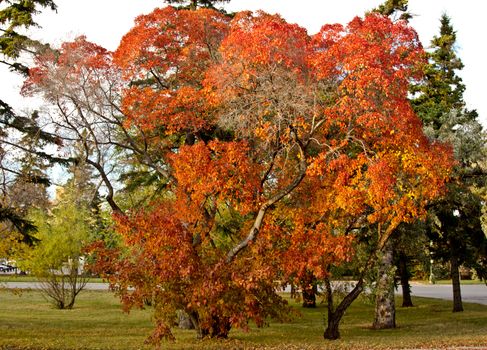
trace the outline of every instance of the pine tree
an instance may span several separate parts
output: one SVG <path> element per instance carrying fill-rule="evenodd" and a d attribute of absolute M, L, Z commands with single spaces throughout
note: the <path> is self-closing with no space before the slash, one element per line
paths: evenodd
<path fill-rule="evenodd" d="M 0 66 L 5 66 L 12 71 L 26 76 L 29 71 L 28 67 L 19 60 L 20 54 L 40 50 L 46 46 L 28 37 L 25 33 L 30 27 L 37 26 L 34 17 L 40 10 L 46 8 L 56 11 L 56 4 L 51 0 L 13 0 L 4 2 L 0 1 Z M 15 173 L 18 167 L 11 164 L 12 148 L 17 153 L 26 150 L 22 147 L 18 147 L 16 140 L 10 139 L 11 135 L 18 132 L 31 138 L 33 142 L 41 140 L 51 143 L 58 143 L 58 139 L 49 132 L 43 131 L 36 122 L 36 113 L 28 117 L 18 115 L 4 98 L 0 95 L 0 166 L 5 170 L 1 177 L 4 186 L 3 190 L 9 193 L 10 189 L 5 184 L 11 180 L 5 173 L 10 174 Z M 20 233 L 24 241 L 31 242 L 31 235 L 35 230 L 35 226 L 23 217 L 25 210 L 11 205 L 10 197 L 4 193 L 0 200 L 0 224 L 10 226 Z M 24 167 L 20 170 L 20 175 L 16 181 L 20 188 L 30 187 L 37 195 L 36 200 L 42 197 L 42 182 L 46 179 L 29 171 Z M 37 150 L 33 153 L 47 157 L 47 153 Z M 30 203 L 23 203 L 25 209 Z M 28 194 L 24 199 L 28 200 Z"/>
<path fill-rule="evenodd" d="M 425 71 L 425 82 L 412 90 L 420 92 L 420 94 L 413 102 L 416 111 L 422 119 L 425 126 L 431 127 L 437 131 L 445 124 L 450 116 L 450 112 L 455 111 L 461 112 L 466 121 L 462 122 L 474 121 L 478 116 L 475 110 L 470 111 L 466 109 L 463 94 L 466 88 L 461 79 L 456 72 L 462 70 L 464 66 L 462 62 L 455 52 L 456 34 L 450 22 L 450 18 L 444 13 L 440 20 L 440 35 L 434 37 L 431 43 L 432 52 L 429 54 L 430 62 Z"/>
<path fill-rule="evenodd" d="M 481 228 L 481 197 L 479 192 L 486 184 L 486 173 L 482 166 L 482 161 L 486 158 L 485 147 L 486 139 L 476 111 L 467 109 L 463 96 L 465 86 L 457 72 L 463 68 L 463 64 L 455 52 L 456 34 L 447 15 L 443 14 L 441 18 L 440 35 L 433 38 L 429 62 L 426 68 L 424 82 L 411 89 L 418 95 L 412 102 L 417 113 L 423 121 L 426 133 L 433 139 L 444 142 L 448 142 L 452 145 L 457 163 L 454 174 L 448 186 L 448 194 L 431 208 L 428 233 L 432 243 L 433 255 L 437 260 L 450 263 L 454 299 L 453 312 L 462 311 L 459 271 L 461 265 L 471 266 L 477 269 L 480 275 L 484 275 L 485 267 L 479 262 L 485 260 L 484 253 L 479 249 L 485 246 L 485 237 Z"/>
<path fill-rule="evenodd" d="M 33 152 L 24 152 L 16 162 L 21 166 L 16 177 L 8 188 L 7 192 L 7 197 L 9 197 L 9 205 L 15 209 L 22 216 L 27 215 L 29 210 L 34 208 L 39 209 L 46 209 L 49 205 L 49 201 L 47 189 L 50 185 L 49 177 L 47 173 L 48 165 L 45 159 L 38 157 Z M 35 147 L 29 137 L 23 137 L 19 143 L 27 149 L 31 149 Z"/>
<path fill-rule="evenodd" d="M 167 3 L 172 4 L 180 4 L 181 8 L 186 8 L 194 10 L 200 7 L 215 8 L 215 5 L 219 3 L 226 3 L 231 1 L 229 0 L 166 0 Z"/>
<path fill-rule="evenodd" d="M 411 18 L 411 14 L 408 11 L 408 0 L 386 0 L 385 2 L 371 11 L 379 13 L 385 16 L 391 16 L 400 13 L 399 19 L 407 20 Z"/>

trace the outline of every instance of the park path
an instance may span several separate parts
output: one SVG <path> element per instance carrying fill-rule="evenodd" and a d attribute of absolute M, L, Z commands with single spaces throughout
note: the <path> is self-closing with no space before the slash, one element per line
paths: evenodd
<path fill-rule="evenodd" d="M 0 282 L 0 288 L 2 287 L 10 289 L 40 289 L 40 284 L 36 282 Z M 85 289 L 90 290 L 108 290 L 108 284 L 106 283 L 87 283 Z"/>
<path fill-rule="evenodd" d="M 452 300 L 452 285 L 435 284 L 435 285 L 413 282 L 411 285 L 412 296 L 424 297 L 441 299 Z M 487 286 L 484 284 L 474 284 L 470 285 L 461 285 L 462 300 L 465 302 L 482 304 L 487 305 Z M 39 284 L 35 282 L 1 282 L 0 287 L 4 287 L 12 289 L 39 289 Z M 108 290 L 108 283 L 89 283 L 85 286 L 87 290 Z M 399 288 L 397 294 L 401 295 L 401 288 Z"/>
<path fill-rule="evenodd" d="M 435 284 L 435 285 L 412 282 L 411 287 L 412 297 L 416 296 L 449 300 L 453 300 L 453 296 L 452 285 L 446 284 Z M 484 284 L 465 284 L 461 286 L 461 291 L 462 301 L 471 303 L 475 303 L 487 305 L 487 286 Z M 401 288 L 399 288 L 398 294 L 402 294 Z"/>

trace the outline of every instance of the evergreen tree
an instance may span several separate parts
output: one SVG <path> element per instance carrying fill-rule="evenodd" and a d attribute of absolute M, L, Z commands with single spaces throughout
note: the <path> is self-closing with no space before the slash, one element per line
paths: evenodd
<path fill-rule="evenodd" d="M 34 154 L 43 158 L 49 158 L 47 154 L 37 148 L 33 149 L 24 145 L 19 145 L 17 141 L 11 138 L 12 130 L 18 131 L 32 140 L 32 145 L 40 140 L 52 143 L 59 143 L 58 138 L 48 132 L 41 130 L 36 121 L 36 113 L 28 117 L 18 115 L 8 103 L 0 95 L 0 167 L 3 171 L 1 177 L 4 185 L 2 198 L 0 198 L 0 222 L 4 225 L 12 227 L 22 235 L 24 241 L 31 241 L 30 234 L 36 230 L 30 221 L 24 219 L 25 208 L 29 206 L 29 194 L 22 197 L 24 209 L 13 206 L 10 199 L 12 196 L 5 193 L 14 190 L 14 198 L 21 199 L 16 195 L 29 187 L 28 192 L 35 193 L 37 204 L 44 200 L 43 189 L 44 178 L 30 171 L 25 166 L 21 170 L 19 176 L 14 185 L 15 189 L 9 188 L 6 184 L 13 179 L 6 177 L 5 173 L 10 175 L 17 172 L 19 166 L 12 166 L 12 148 L 16 153 L 29 150 Z M 56 11 L 56 4 L 51 0 L 11 0 L 4 3 L 1 0 L 0 13 L 0 66 L 4 66 L 13 71 L 26 76 L 29 72 L 28 67 L 20 62 L 19 57 L 21 53 L 32 52 L 42 49 L 46 46 L 24 34 L 25 30 L 37 25 L 33 17 L 42 9 L 47 8 Z"/>
<path fill-rule="evenodd" d="M 25 152 L 16 162 L 21 166 L 16 177 L 8 189 L 9 205 L 17 210 L 19 215 L 23 216 L 27 215 L 28 211 L 32 209 L 46 209 L 49 205 L 49 201 L 47 189 L 50 184 L 47 173 L 48 165 L 45 160 L 30 152 Z M 24 137 L 19 144 L 26 148 L 32 147 L 30 138 Z"/>
<path fill-rule="evenodd" d="M 371 11 L 379 13 L 385 16 L 392 16 L 396 14 L 400 14 L 399 19 L 407 20 L 411 18 L 411 14 L 408 11 L 408 0 L 386 0 L 385 2 Z"/>
<path fill-rule="evenodd" d="M 193 10 L 198 8 L 199 7 L 215 8 L 215 5 L 219 3 L 226 3 L 231 1 L 229 0 L 165 0 L 166 3 L 173 4 L 179 4 L 181 7 L 191 9 Z"/>
<path fill-rule="evenodd" d="M 29 53 L 38 52 L 45 49 L 48 46 L 28 37 L 23 32 L 31 27 L 38 26 L 34 20 L 34 16 L 39 13 L 41 8 L 48 8 L 54 11 L 56 10 L 56 4 L 51 0 L 12 0 L 6 2 L 5 6 L 2 5 L 0 9 L 0 65 L 8 67 L 12 71 L 27 76 L 29 69 L 26 65 L 20 62 L 19 57 L 22 53 Z M 9 104 L 0 95 L 0 137 L 3 138 L 8 135 L 8 129 L 12 128 L 21 132 L 29 135 L 33 138 L 39 138 L 54 143 L 58 142 L 57 138 L 48 132 L 42 131 L 35 121 L 35 114 L 31 117 L 24 117 L 17 115 Z"/>
<path fill-rule="evenodd" d="M 455 111 L 461 112 L 462 116 L 465 120 L 462 123 L 475 120 L 478 116 L 475 110 L 467 110 L 463 99 L 463 95 L 465 88 L 461 78 L 457 75 L 457 71 L 462 70 L 464 66 L 462 62 L 455 52 L 456 34 L 450 22 L 450 18 L 444 13 L 440 20 L 440 35 L 434 37 L 431 43 L 432 52 L 429 54 L 430 62 L 427 66 L 425 72 L 425 82 L 413 88 L 414 92 L 420 92 L 420 95 L 412 101 L 416 111 L 422 119 L 425 125 L 431 127 L 437 132 L 450 117 L 450 112 Z"/>
<path fill-rule="evenodd" d="M 433 255 L 436 260 L 450 263 L 454 302 L 453 311 L 463 311 L 460 289 L 459 270 L 461 265 L 471 266 L 477 269 L 480 275 L 484 276 L 485 269 L 481 262 L 485 253 L 482 251 L 486 239 L 481 228 L 481 190 L 486 184 L 486 173 L 482 166 L 482 161 L 486 158 L 485 147 L 486 139 L 476 111 L 467 109 L 463 96 L 465 86 L 457 72 L 463 68 L 463 64 L 455 52 L 456 34 L 447 15 L 443 14 L 441 18 L 440 35 L 433 37 L 429 63 L 426 68 L 424 81 L 411 89 L 417 96 L 412 102 L 417 113 L 423 121 L 426 132 L 431 138 L 452 144 L 457 164 L 453 176 L 448 186 L 448 194 L 431 208 L 428 233 L 432 243 Z"/>

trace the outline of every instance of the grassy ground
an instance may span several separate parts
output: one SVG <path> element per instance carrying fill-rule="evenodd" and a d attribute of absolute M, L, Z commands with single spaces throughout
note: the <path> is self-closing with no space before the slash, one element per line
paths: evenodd
<path fill-rule="evenodd" d="M 436 348 L 456 346 L 487 346 L 487 306 L 465 304 L 465 312 L 452 314 L 450 302 L 440 300 L 415 298 L 416 307 L 407 309 L 398 308 L 397 322 L 399 327 L 394 330 L 376 331 L 369 329 L 373 316 L 373 308 L 370 302 L 363 300 L 356 302 L 344 317 L 341 330 L 342 340 L 331 342 L 322 340 L 324 306 L 311 310 L 301 310 L 303 315 L 292 323 L 286 324 L 273 324 L 269 327 L 258 329 L 252 329 L 248 334 L 234 329 L 230 335 L 230 339 L 225 341 L 196 341 L 194 331 L 176 331 L 176 343 L 163 343 L 163 348 L 177 349 L 355 349 Z M 107 292 L 86 291 L 81 294 L 74 310 L 54 310 L 37 291 L 24 291 L 20 296 L 5 290 L 0 290 L 0 349 L 57 349 L 150 349 L 143 342 L 152 330 L 150 310 L 136 310 L 127 315 L 121 312 L 119 301 Z"/>

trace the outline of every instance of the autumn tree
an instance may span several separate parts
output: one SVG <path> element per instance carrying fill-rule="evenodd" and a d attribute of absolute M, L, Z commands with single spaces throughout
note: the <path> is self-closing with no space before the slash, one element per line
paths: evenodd
<path fill-rule="evenodd" d="M 334 307 L 332 289 L 327 289 L 329 310 L 327 338 L 337 339 L 339 322 L 346 309 L 363 289 L 363 278 L 397 226 L 423 216 L 426 203 L 440 194 L 450 166 L 449 150 L 440 143 L 431 144 L 422 134 L 421 125 L 406 100 L 409 80 L 419 77 L 422 51 L 414 32 L 403 22 L 396 23 L 376 14 L 352 21 L 347 27 L 338 25 L 324 26 L 320 34 L 310 37 L 302 27 L 290 24 L 275 14 L 242 12 L 231 18 L 213 9 L 201 8 L 193 11 L 168 7 L 140 17 L 113 54 L 81 38 L 62 47 L 60 52 L 41 58 L 25 89 L 42 94 L 57 106 L 52 115 L 89 149 L 105 146 L 115 150 L 101 153 L 108 156 L 122 150 L 125 158 L 135 165 L 132 169 L 153 172 L 165 186 L 149 206 L 127 210 L 115 210 L 117 226 L 123 245 L 115 248 L 98 243 L 91 250 L 98 261 L 94 269 L 106 277 L 127 308 L 143 305 L 145 300 L 153 300 L 157 326 L 152 339 L 172 338 L 171 327 L 175 326 L 176 310 L 184 310 L 192 319 L 199 337 L 227 337 L 231 327 L 247 328 L 251 320 L 261 327 L 269 317 L 284 318 L 290 310 L 276 291 L 275 277 L 301 278 L 306 271 L 329 281 L 330 267 L 352 258 L 354 241 L 361 232 L 375 235 L 376 245 L 361 270 L 360 280 L 343 302 Z M 86 160 L 101 172 L 96 159 Z M 84 139 L 77 131 L 88 130 Z M 100 135 L 93 125 L 105 131 Z"/>
<path fill-rule="evenodd" d="M 388 242 L 381 254 L 377 269 L 377 273 L 375 289 L 376 302 L 375 309 L 375 315 L 373 325 L 374 329 L 396 328 L 395 318 L 394 281 L 395 268 L 393 264 L 394 254 L 393 242 Z M 371 11 L 390 17 L 393 20 L 407 20 L 412 16 L 408 12 L 408 0 L 388 0 Z"/>
<path fill-rule="evenodd" d="M 126 117 L 121 110 L 121 91 L 122 79 L 120 71 L 111 64 L 111 53 L 97 45 L 87 42 L 85 38 L 81 37 L 72 42 L 64 43 L 60 49 L 47 51 L 36 57 L 36 66 L 31 69 L 31 73 L 23 88 L 23 94 L 39 94 L 50 104 L 50 111 L 40 117 L 46 127 L 56 127 L 56 136 L 62 145 L 52 156 L 60 157 L 64 154 L 73 154 L 73 149 L 77 148 L 76 156 L 70 157 L 71 162 L 82 162 L 96 171 L 106 192 L 106 200 L 114 212 L 122 212 L 114 197 L 115 193 L 113 182 L 118 174 L 124 172 L 125 167 L 130 166 L 130 159 L 136 159 L 139 165 L 160 175 L 163 171 L 154 157 L 154 146 L 149 144 L 148 140 L 150 136 L 140 132 L 135 126 L 130 129 L 124 122 Z"/>
<path fill-rule="evenodd" d="M 421 63 L 422 50 L 415 33 L 403 22 L 393 23 L 388 19 L 375 15 L 368 15 L 365 20 L 354 19 L 346 28 L 338 26 L 325 26 L 315 38 L 319 46 L 317 70 L 329 67 L 339 80 L 337 103 L 329 111 L 334 112 L 330 120 L 342 127 L 347 141 L 344 152 L 331 161 L 328 167 L 322 165 L 322 169 L 336 169 L 332 190 L 321 185 L 325 192 L 335 208 L 319 216 L 326 220 L 328 215 L 340 218 L 341 229 L 331 228 L 330 232 L 341 232 L 346 235 L 360 232 L 356 228 L 365 228 L 372 235 L 375 231 L 376 250 L 382 251 L 390 236 L 400 222 L 409 222 L 425 214 L 424 207 L 427 201 L 426 197 L 437 195 L 448 166 L 444 159 L 432 160 L 434 149 L 442 153 L 446 150 L 439 144 L 431 145 L 422 134 L 421 127 L 407 100 L 408 81 L 416 77 Z M 339 336 L 338 323 L 345 310 L 358 295 L 363 287 L 364 275 L 374 261 L 375 251 L 372 250 L 370 257 L 361 270 L 356 286 L 335 308 L 330 284 L 325 280 L 325 292 L 328 297 L 328 325 L 325 338 L 335 339 Z M 410 182 L 410 176 L 416 171 L 425 182 L 420 183 Z M 441 174 L 432 171 L 436 162 L 444 166 Z M 435 183 L 427 182 L 426 177 L 433 178 Z M 326 208 L 321 198 L 320 207 Z M 400 151 L 396 148 L 398 144 L 402 144 Z M 412 147 L 408 152 L 404 146 Z M 425 189 L 430 186 L 431 193 Z"/>
<path fill-rule="evenodd" d="M 479 189 L 484 188 L 486 181 L 486 172 L 481 163 L 485 160 L 485 135 L 475 110 L 468 110 L 463 99 L 465 86 L 457 73 L 464 65 L 455 53 L 456 35 L 448 17 L 445 13 L 441 18 L 440 34 L 433 38 L 428 64 L 425 69 L 425 78 L 421 84 L 416 85 L 413 89 L 417 94 L 413 101 L 415 109 L 424 123 L 426 132 L 431 138 L 451 143 L 454 149 L 454 155 L 457 162 L 452 179 L 448 185 L 448 194 L 434 205 L 430 211 L 430 227 L 428 231 L 433 244 L 434 257 L 450 264 L 453 289 L 453 311 L 463 311 L 462 307 L 459 274 L 459 267 L 463 264 L 478 268 L 481 276 L 485 267 L 480 264 L 483 246 L 485 248 L 485 238 L 480 223 L 482 198 Z"/>
<path fill-rule="evenodd" d="M 33 210 L 29 216 L 38 228 L 36 236 L 37 242 L 30 248 L 25 246 L 24 253 L 17 256 L 18 264 L 22 269 L 27 270 L 39 279 L 42 291 L 57 309 L 69 309 L 73 308 L 76 298 L 86 285 L 87 277 L 83 269 L 83 249 L 89 242 L 91 228 L 89 208 L 86 203 L 81 202 L 78 195 L 75 177 L 64 187 L 59 189 L 55 204 L 50 213 L 43 212 L 39 210 Z"/>

